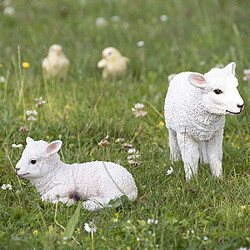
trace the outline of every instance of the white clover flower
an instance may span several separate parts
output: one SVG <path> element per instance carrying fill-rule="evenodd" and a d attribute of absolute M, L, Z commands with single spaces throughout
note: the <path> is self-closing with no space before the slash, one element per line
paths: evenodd
<path fill-rule="evenodd" d="M 138 154 L 134 154 L 127 157 L 128 160 L 134 160 L 139 157 L 141 156 Z"/>
<path fill-rule="evenodd" d="M 170 167 L 169 171 L 168 169 L 167 171 L 167 175 L 170 175 L 173 171 L 173 167 Z"/>
<path fill-rule="evenodd" d="M 137 149 L 133 148 L 130 148 L 128 151 L 129 154 L 139 153 L 140 152 L 135 150 Z"/>
<path fill-rule="evenodd" d="M 134 146 L 132 144 L 128 143 L 123 143 L 121 146 L 125 149 L 130 149 Z"/>
<path fill-rule="evenodd" d="M 44 101 L 42 97 L 38 98 L 40 99 L 36 98 L 35 99 L 36 102 L 37 100 L 36 107 L 42 107 L 44 103 L 45 104 L 46 103 L 45 99 Z"/>
<path fill-rule="evenodd" d="M 0 76 L 0 83 L 4 83 L 5 82 L 5 78 L 2 76 Z"/>
<path fill-rule="evenodd" d="M 245 69 L 243 72 L 245 76 L 243 78 L 244 81 L 246 81 L 250 80 L 250 69 Z"/>
<path fill-rule="evenodd" d="M 247 75 L 250 75 L 250 69 L 244 69 L 243 73 Z"/>
<path fill-rule="evenodd" d="M 204 241 L 207 241 L 208 239 L 207 235 L 206 237 L 205 235 L 203 238 Z"/>
<path fill-rule="evenodd" d="M 12 7 L 6 7 L 3 12 L 4 15 L 9 16 L 13 16 L 15 13 L 15 9 Z"/>
<path fill-rule="evenodd" d="M 111 19 L 112 22 L 119 22 L 120 21 L 120 17 L 118 16 L 112 16 Z"/>
<path fill-rule="evenodd" d="M 134 160 L 128 160 L 128 162 L 130 165 L 135 167 L 141 164 L 141 162 Z"/>
<path fill-rule="evenodd" d="M 106 19 L 102 17 L 98 17 L 96 20 L 96 22 L 95 22 L 97 27 L 101 28 L 106 26 L 107 24 L 107 23 Z"/>
<path fill-rule="evenodd" d="M 37 119 L 33 116 L 29 116 L 27 120 L 30 121 L 36 121 Z"/>
<path fill-rule="evenodd" d="M 173 81 L 173 78 L 177 75 L 175 74 L 170 74 L 168 77 L 168 78 L 169 83 L 172 79 Z"/>
<path fill-rule="evenodd" d="M 200 61 L 200 65 L 202 66 L 205 65 L 205 61 Z"/>
<path fill-rule="evenodd" d="M 132 110 L 135 116 L 138 117 L 142 117 L 146 115 L 147 113 L 147 111 L 142 110 L 144 107 L 145 106 L 141 103 L 137 103 L 133 108 L 132 106 Z"/>
<path fill-rule="evenodd" d="M 124 142 L 126 140 L 123 138 L 118 138 L 114 141 L 118 143 L 120 142 Z"/>
<path fill-rule="evenodd" d="M 162 22 L 166 22 L 168 20 L 168 16 L 166 15 L 162 15 L 161 14 L 160 19 Z"/>
<path fill-rule="evenodd" d="M 12 147 L 15 148 L 20 148 L 24 146 L 21 144 L 12 144 Z"/>
<path fill-rule="evenodd" d="M 144 41 L 141 41 L 137 42 L 137 47 L 143 47 L 145 45 Z"/>
<path fill-rule="evenodd" d="M 142 117 L 146 115 L 147 115 L 147 111 L 139 110 L 135 111 L 134 112 L 135 116 L 138 117 Z"/>
<path fill-rule="evenodd" d="M 93 223 L 94 222 L 90 222 L 90 224 L 86 223 L 84 223 L 84 227 L 85 231 L 89 233 L 96 232 L 97 228 L 96 227 Z"/>
<path fill-rule="evenodd" d="M 221 63 L 219 63 L 215 65 L 215 68 L 223 68 L 225 66 Z"/>
<path fill-rule="evenodd" d="M 148 219 L 147 222 L 147 224 L 158 224 L 158 220 L 152 219 Z"/>
<path fill-rule="evenodd" d="M 137 109 L 143 109 L 144 108 L 144 104 L 140 103 L 136 103 L 138 104 L 135 104 L 134 108 Z"/>
<path fill-rule="evenodd" d="M 12 185 L 10 184 L 3 184 L 1 187 L 2 190 L 12 190 Z"/>
<path fill-rule="evenodd" d="M 26 113 L 28 116 L 34 115 L 33 116 L 38 114 L 36 110 L 31 111 L 33 110 L 27 110 Z"/>

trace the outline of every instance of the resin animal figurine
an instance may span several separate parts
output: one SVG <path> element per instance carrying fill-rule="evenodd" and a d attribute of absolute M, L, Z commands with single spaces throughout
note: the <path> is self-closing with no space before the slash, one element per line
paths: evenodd
<path fill-rule="evenodd" d="M 60 79 L 65 79 L 67 76 L 69 65 L 70 64 L 68 59 L 67 58 L 64 54 L 62 50 L 62 46 L 61 45 L 53 44 L 49 49 L 48 56 L 45 58 L 44 59 L 42 63 L 42 67 L 46 78 L 49 79 L 57 77 Z"/>
<path fill-rule="evenodd" d="M 16 174 L 20 177 L 30 180 L 40 194 L 43 201 L 49 201 L 55 203 L 60 201 L 69 205 L 81 200 L 83 201 L 83 207 L 92 211 L 100 209 L 109 206 L 110 200 L 115 200 L 115 206 L 119 206 L 120 204 L 119 198 L 125 194 L 131 202 L 137 198 L 137 188 L 133 177 L 125 168 L 117 164 L 110 162 L 97 161 L 78 164 L 77 163 L 70 165 L 61 161 L 58 152 L 62 145 L 61 141 L 55 141 L 48 143 L 42 140 L 36 141 L 29 137 L 26 138 L 27 145 L 24 150 L 20 159 L 16 166 Z"/>
<path fill-rule="evenodd" d="M 126 73 L 127 69 L 127 65 L 129 61 L 130 60 L 126 57 L 123 57 L 119 51 L 115 48 L 111 47 L 107 47 L 109 48 L 104 49 L 102 53 L 102 58 L 104 58 L 97 63 L 98 68 L 103 68 L 103 70 L 102 75 L 103 79 L 107 79 L 114 78 L 122 76 Z"/>
<path fill-rule="evenodd" d="M 170 83 L 165 101 L 165 115 L 166 125 L 169 131 L 170 155 L 172 162 L 181 159 L 184 163 L 184 168 L 187 181 L 193 176 L 197 175 L 198 162 L 200 157 L 201 162 L 209 163 L 212 174 L 217 177 L 222 177 L 222 152 L 223 132 L 226 114 L 235 115 L 239 114 L 243 110 L 244 104 L 237 88 L 239 82 L 235 76 L 235 70 L 236 64 L 232 62 L 222 69 L 214 68 L 207 73 L 203 74 L 190 72 L 184 72 L 176 75 Z"/>

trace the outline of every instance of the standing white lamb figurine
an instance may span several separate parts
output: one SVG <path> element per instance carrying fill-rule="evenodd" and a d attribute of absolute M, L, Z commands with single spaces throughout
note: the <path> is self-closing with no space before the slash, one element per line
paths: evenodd
<path fill-rule="evenodd" d="M 199 73 L 185 72 L 176 75 L 170 83 L 167 95 L 165 101 L 165 113 L 166 125 L 169 131 L 170 157 L 172 161 L 178 161 L 181 157 L 184 163 L 184 168 L 187 181 L 193 176 L 197 176 L 198 161 L 199 159 L 205 163 L 209 163 L 213 175 L 217 177 L 222 177 L 222 150 L 223 132 L 226 114 L 235 115 L 240 113 L 243 109 L 244 103 L 237 89 L 238 81 L 235 75 L 235 70 L 236 64 L 232 62 L 222 69 L 214 68 L 207 73 L 203 75 Z"/>
<path fill-rule="evenodd" d="M 132 201 L 136 199 L 137 195 L 137 188 L 134 180 L 131 174 L 123 167 L 115 163 L 98 161 L 79 164 L 74 164 L 70 165 L 62 162 L 58 153 L 57 153 L 61 147 L 62 142 L 58 140 L 50 143 L 41 140 L 39 141 L 35 141 L 29 137 L 26 138 L 27 145 L 22 154 L 22 156 L 16 166 L 16 173 L 19 177 L 29 179 L 36 188 L 41 196 L 42 200 L 48 200 L 54 203 L 60 201 L 69 205 L 83 199 L 83 207 L 93 211 L 108 206 L 109 202 L 122 196 L 125 195 Z M 120 205 L 119 201 L 116 201 L 115 206 Z"/>

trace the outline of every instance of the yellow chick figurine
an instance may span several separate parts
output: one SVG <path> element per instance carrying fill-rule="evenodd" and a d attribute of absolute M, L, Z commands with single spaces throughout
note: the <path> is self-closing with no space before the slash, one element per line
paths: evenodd
<path fill-rule="evenodd" d="M 107 47 L 109 48 L 105 48 L 102 53 L 102 60 L 99 61 L 97 65 L 98 68 L 103 68 L 103 70 L 102 75 L 103 79 L 108 79 L 121 76 L 124 75 L 127 69 L 127 65 L 129 61 L 130 60 L 126 57 L 123 57 L 119 51 L 116 48 L 112 47 Z"/>
<path fill-rule="evenodd" d="M 45 73 L 45 76 L 49 79 L 53 78 L 54 77 L 58 77 L 61 79 L 65 79 L 67 75 L 69 65 L 69 61 L 62 51 L 62 46 L 57 44 L 53 44 L 49 49 L 48 56 L 45 58 L 44 59 L 42 63 L 42 67 Z"/>

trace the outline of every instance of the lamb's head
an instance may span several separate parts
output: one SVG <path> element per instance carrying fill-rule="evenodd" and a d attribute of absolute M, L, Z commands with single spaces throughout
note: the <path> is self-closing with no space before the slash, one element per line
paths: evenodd
<path fill-rule="evenodd" d="M 201 88 L 202 99 L 202 103 L 206 110 L 211 113 L 221 115 L 229 114 L 233 115 L 238 114 L 243 110 L 244 103 L 237 89 L 238 85 L 238 81 L 235 75 L 235 71 L 236 63 L 232 62 L 228 64 L 228 65 L 221 69 L 215 68 L 211 70 L 207 73 L 203 75 L 199 73 L 191 73 L 188 78 L 189 83 L 196 87 Z"/>
<path fill-rule="evenodd" d="M 24 150 L 20 159 L 16 166 L 16 174 L 20 177 L 28 179 L 37 178 L 43 177 L 48 174 L 55 165 L 60 161 L 60 157 L 57 153 L 61 147 L 62 143 L 61 141 L 55 141 L 50 143 L 50 144 L 42 140 L 38 141 L 34 141 L 32 138 L 28 137 L 26 139 L 27 145 Z"/>

